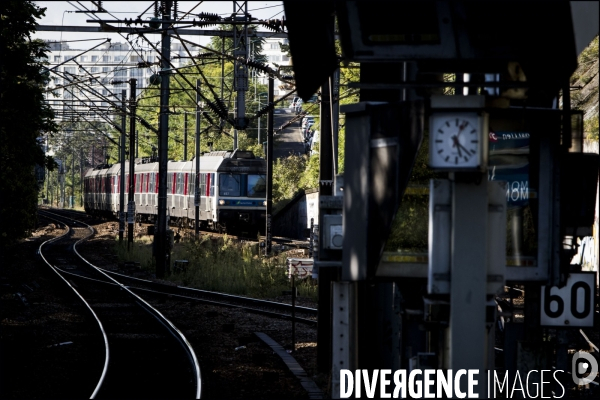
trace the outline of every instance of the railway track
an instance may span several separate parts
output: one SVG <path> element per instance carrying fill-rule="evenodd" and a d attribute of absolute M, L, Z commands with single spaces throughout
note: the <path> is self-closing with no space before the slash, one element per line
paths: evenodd
<path fill-rule="evenodd" d="M 202 388 L 199 365 L 193 350 L 182 333 L 158 311 L 139 296 L 80 257 L 76 247 L 78 243 L 92 234 L 94 230 L 80 222 L 76 222 L 74 227 L 69 227 L 65 234 L 57 238 L 44 242 L 39 248 L 40 255 L 51 269 L 60 276 L 85 304 L 96 321 L 104 347 L 104 362 L 96 385 L 91 394 L 91 398 L 127 398 L 134 397 L 149 398 L 200 397 Z M 66 218 L 41 211 L 44 217 L 60 222 Z M 72 225 L 72 221 L 65 224 Z"/>
<path fill-rule="evenodd" d="M 234 295 L 180 286 L 171 285 L 135 277 L 105 269 L 99 268 L 104 273 L 123 283 L 127 283 L 126 287 L 140 295 L 158 297 L 167 297 L 184 301 L 191 301 L 225 307 L 238 308 L 249 312 L 286 320 L 291 320 L 316 327 L 317 309 L 299 306 L 293 306 L 289 304 Z M 66 210 L 66 214 L 77 216 L 87 216 L 83 213 Z M 82 271 L 76 272 L 81 275 Z"/>

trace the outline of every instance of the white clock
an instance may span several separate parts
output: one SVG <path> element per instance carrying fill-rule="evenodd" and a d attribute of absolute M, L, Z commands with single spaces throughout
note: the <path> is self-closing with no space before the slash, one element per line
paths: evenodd
<path fill-rule="evenodd" d="M 429 148 L 429 164 L 431 168 L 450 171 L 484 171 L 487 166 L 487 117 L 485 113 L 473 111 L 459 112 L 435 112 L 430 115 L 429 134 L 430 139 Z"/>

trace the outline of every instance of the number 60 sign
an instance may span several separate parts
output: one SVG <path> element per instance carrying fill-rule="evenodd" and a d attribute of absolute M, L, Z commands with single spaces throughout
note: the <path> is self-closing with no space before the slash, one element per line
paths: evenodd
<path fill-rule="evenodd" d="M 541 325 L 554 326 L 593 327 L 594 311 L 596 274 L 592 272 L 589 273 L 571 273 L 567 281 L 566 285 L 562 288 L 546 286 L 541 286 L 541 305 L 540 309 L 541 317 Z"/>

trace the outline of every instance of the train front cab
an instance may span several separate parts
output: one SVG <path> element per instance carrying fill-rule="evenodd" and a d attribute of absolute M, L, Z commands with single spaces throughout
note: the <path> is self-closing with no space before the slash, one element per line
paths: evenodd
<path fill-rule="evenodd" d="M 254 172 L 245 173 L 231 172 L 221 172 L 217 174 L 217 210 L 218 226 L 230 231 L 243 232 L 253 234 L 264 231 L 266 214 L 266 175 L 258 169 L 254 168 Z"/>

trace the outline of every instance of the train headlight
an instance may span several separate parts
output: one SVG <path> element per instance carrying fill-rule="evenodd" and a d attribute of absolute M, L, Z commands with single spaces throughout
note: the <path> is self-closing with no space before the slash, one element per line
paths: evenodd
<path fill-rule="evenodd" d="M 263 201 L 262 205 L 265 206 L 267 206 L 267 201 L 265 201 L 267 200 Z"/>
<path fill-rule="evenodd" d="M 226 201 L 221 199 L 220 201 L 219 199 L 219 205 L 225 205 L 226 203 Z"/>

